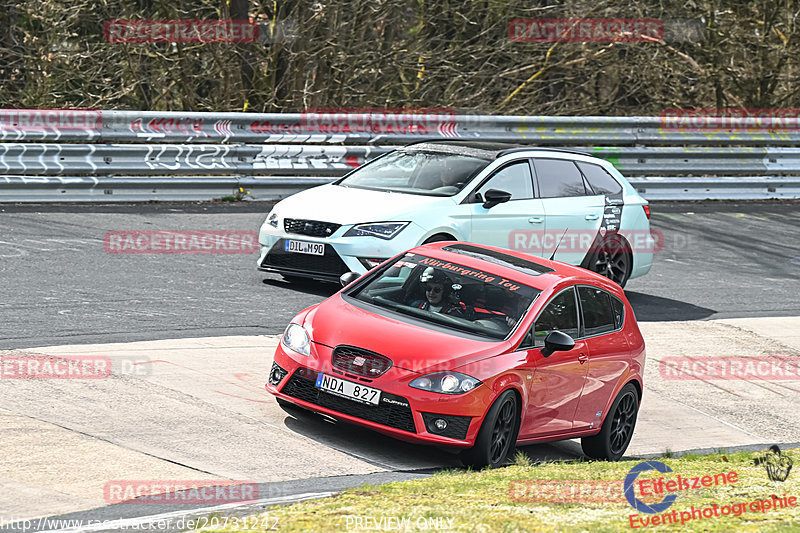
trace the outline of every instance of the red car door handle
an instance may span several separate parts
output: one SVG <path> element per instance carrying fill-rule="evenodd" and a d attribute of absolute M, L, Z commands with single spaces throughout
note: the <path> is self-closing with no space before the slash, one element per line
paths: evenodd
<path fill-rule="evenodd" d="M 578 356 L 578 359 L 581 364 L 582 364 L 588 361 L 588 356 L 582 353 Z"/>

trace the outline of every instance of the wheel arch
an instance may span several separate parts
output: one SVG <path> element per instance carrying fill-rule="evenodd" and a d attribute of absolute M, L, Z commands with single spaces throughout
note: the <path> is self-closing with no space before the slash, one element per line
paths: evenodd
<path fill-rule="evenodd" d="M 629 241 L 625 236 L 625 235 L 619 232 L 615 232 L 610 234 L 602 235 L 598 232 L 596 235 L 594 240 L 579 266 L 583 268 L 591 270 L 589 267 L 591 260 L 607 237 L 613 235 L 620 239 L 627 253 L 633 256 L 633 250 Z"/>
<path fill-rule="evenodd" d="M 505 392 L 512 391 L 516 400 L 518 409 L 517 430 L 517 440 L 519 435 L 519 430 L 521 427 L 521 422 L 525 412 L 523 407 L 524 403 L 523 399 L 524 395 L 522 390 L 520 390 L 520 384 L 512 382 L 498 392 L 491 404 L 488 407 L 484 415 L 484 419 L 488 410 Z"/>
<path fill-rule="evenodd" d="M 604 247 L 606 242 L 612 239 L 619 241 L 622 248 L 623 254 L 628 256 L 628 266 L 626 276 L 619 282 L 612 280 L 623 288 L 630 279 L 634 270 L 634 263 L 635 255 L 628 239 L 623 235 L 616 231 L 602 235 L 598 232 L 594 240 L 579 266 L 588 270 L 598 273 L 605 276 L 605 274 L 599 272 L 595 268 L 595 263 Z"/>
<path fill-rule="evenodd" d="M 520 410 L 520 418 L 522 414 L 522 407 L 523 403 L 522 394 L 520 390 L 514 385 L 510 385 L 510 386 L 506 388 L 498 394 L 498 398 L 505 392 L 509 390 L 513 391 Z"/>
<path fill-rule="evenodd" d="M 425 235 L 421 240 L 419 244 L 425 244 L 433 242 L 452 241 L 456 241 L 463 240 L 456 234 L 457 232 L 451 229 L 443 229 L 439 229 Z"/>
<path fill-rule="evenodd" d="M 628 376 L 625 380 L 620 380 L 619 385 L 615 390 L 613 395 L 611 395 L 605 409 L 602 420 L 605 421 L 614 402 L 617 398 L 622 390 L 629 384 L 633 385 L 638 397 L 638 405 L 641 406 L 643 387 L 637 376 Z"/>
<path fill-rule="evenodd" d="M 519 408 L 520 420 L 524 414 L 523 404 L 524 406 L 524 394 L 521 389 L 522 384 L 514 382 L 509 382 L 498 388 L 496 394 L 492 395 L 491 401 L 486 404 L 484 411 L 480 418 L 482 424 L 490 409 L 503 394 L 509 390 L 513 392 Z"/>
<path fill-rule="evenodd" d="M 620 239 L 625 249 L 626 253 L 627 253 L 633 257 L 633 250 L 632 245 L 631 245 L 629 240 L 622 234 L 618 232 L 613 235 L 615 235 Z"/>
<path fill-rule="evenodd" d="M 516 434 L 512 446 L 514 446 L 519 439 L 519 432 L 521 428 L 522 419 L 525 413 L 523 407 L 524 403 L 523 401 L 524 395 L 522 390 L 520 390 L 520 384 L 513 382 L 511 382 L 498 391 L 491 402 L 487 406 L 486 410 L 481 419 L 481 424 L 483 424 L 490 409 L 506 392 L 510 391 L 512 392 L 517 403 L 518 413 L 515 431 Z"/>
<path fill-rule="evenodd" d="M 639 405 L 641 405 L 643 393 L 643 388 L 641 383 L 638 378 L 635 377 L 628 380 L 620 389 L 620 390 L 629 383 L 632 383 L 637 392 L 637 396 L 639 401 Z"/>

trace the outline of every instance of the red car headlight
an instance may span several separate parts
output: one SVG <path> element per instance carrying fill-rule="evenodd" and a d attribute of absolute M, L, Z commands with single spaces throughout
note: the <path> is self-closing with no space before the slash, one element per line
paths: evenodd
<path fill-rule="evenodd" d="M 281 343 L 286 347 L 293 351 L 306 356 L 310 356 L 310 343 L 308 335 L 305 329 L 298 324 L 290 323 L 287 327 L 281 339 Z"/>
<path fill-rule="evenodd" d="M 422 390 L 445 394 L 462 394 L 471 391 L 482 383 L 475 378 L 458 372 L 448 371 L 450 372 L 435 372 L 415 379 L 410 382 L 409 386 Z"/>

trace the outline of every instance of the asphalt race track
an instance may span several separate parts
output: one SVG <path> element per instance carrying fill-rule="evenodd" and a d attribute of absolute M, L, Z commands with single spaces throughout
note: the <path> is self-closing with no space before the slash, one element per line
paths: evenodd
<path fill-rule="evenodd" d="M 318 283 L 291 284 L 255 269 L 255 253 L 205 254 L 118 254 L 106 252 L 103 241 L 109 231 L 200 230 L 257 231 L 270 205 L 243 202 L 114 206 L 0 206 L 0 278 L 4 284 L 0 311 L 0 352 L 48 354 L 53 356 L 103 354 L 112 360 L 114 372 L 105 380 L 3 380 L 0 384 L 0 424 L 7 447 L 0 468 L 0 508 L 16 504 L 12 490 L 27 494 L 16 515 L 30 518 L 56 513 L 65 518 L 132 521 L 140 531 L 152 515 L 197 516 L 201 511 L 183 506 L 105 505 L 103 483 L 115 479 L 251 480 L 259 484 L 260 502 L 231 512 L 242 514 L 356 485 L 420 477 L 440 467 L 458 467 L 457 458 L 449 451 L 402 443 L 360 428 L 340 426 L 315 415 L 284 413 L 263 388 L 277 338 L 293 314 L 333 293 L 338 286 Z M 732 445 L 762 450 L 770 443 L 798 443 L 800 415 L 796 408 L 797 382 L 716 384 L 659 379 L 659 359 L 679 352 L 764 357 L 778 350 L 800 354 L 800 238 L 800 202 L 740 203 L 653 204 L 652 228 L 665 236 L 650 275 L 631 281 L 627 290 L 648 344 L 646 396 L 629 454 L 642 457 L 668 449 L 688 452 Z M 575 440 L 525 448 L 536 459 L 564 459 L 581 455 Z M 769 404 L 771 417 L 741 417 Z M 681 440 L 678 448 L 663 442 L 662 433 Z M 45 523 L 34 530 L 72 531 Z M 59 464 L 58 474 L 46 465 Z"/>
<path fill-rule="evenodd" d="M 200 204 L 154 204 L 119 206 L 70 205 L 0 206 L 0 272 L 4 288 L 0 309 L 0 348 L 246 334 L 280 334 L 293 314 L 337 291 L 336 285 L 316 283 L 293 285 L 255 269 L 256 254 L 108 254 L 102 243 L 107 230 L 218 230 L 257 231 L 270 207 L 263 203 L 204 203 Z M 743 203 L 711 202 L 653 205 L 652 228 L 663 232 L 664 244 L 649 275 L 629 282 L 627 293 L 640 321 L 693 320 L 720 318 L 800 315 L 800 202 Z"/>

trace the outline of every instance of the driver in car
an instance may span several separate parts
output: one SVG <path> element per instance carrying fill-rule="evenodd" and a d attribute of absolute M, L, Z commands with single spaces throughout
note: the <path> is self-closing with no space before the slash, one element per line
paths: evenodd
<path fill-rule="evenodd" d="M 463 303 L 459 301 L 453 301 L 453 283 L 443 272 L 437 271 L 432 267 L 427 267 L 420 277 L 420 281 L 425 290 L 425 299 L 412 302 L 411 305 L 419 309 L 445 314 L 461 318 L 471 319 L 471 314 L 469 308 Z"/>

